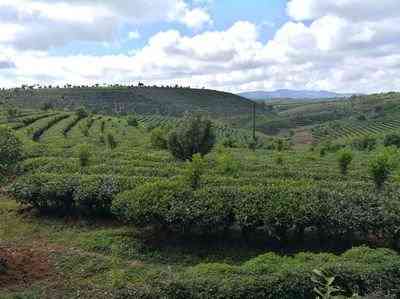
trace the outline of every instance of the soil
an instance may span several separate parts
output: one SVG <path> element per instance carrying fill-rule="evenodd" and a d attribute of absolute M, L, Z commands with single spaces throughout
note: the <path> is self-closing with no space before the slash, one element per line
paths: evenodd
<path fill-rule="evenodd" d="M 0 289 L 9 289 L 17 286 L 19 287 L 29 285 L 36 281 L 45 279 L 51 274 L 51 266 L 49 260 L 49 256 L 43 252 L 32 249 L 24 248 L 13 248 L 0 246 L 0 259 L 5 263 L 6 269 L 5 273 L 0 273 Z"/>

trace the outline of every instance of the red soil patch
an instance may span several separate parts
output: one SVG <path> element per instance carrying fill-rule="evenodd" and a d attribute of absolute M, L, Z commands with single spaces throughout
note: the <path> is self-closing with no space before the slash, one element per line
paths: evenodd
<path fill-rule="evenodd" d="M 0 273 L 0 289 L 18 286 L 28 285 L 35 281 L 41 280 L 46 278 L 49 276 L 51 268 L 49 263 L 49 259 L 47 255 L 41 252 L 25 248 L 10 248 L 0 247 L 0 259 L 6 262 L 6 273 Z"/>

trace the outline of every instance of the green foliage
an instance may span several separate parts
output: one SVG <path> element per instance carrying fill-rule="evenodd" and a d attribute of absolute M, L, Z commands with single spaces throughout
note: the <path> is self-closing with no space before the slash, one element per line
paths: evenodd
<path fill-rule="evenodd" d="M 343 149 L 339 151 L 338 154 L 337 158 L 341 174 L 344 176 L 347 175 L 349 166 L 353 160 L 354 157 L 352 151 L 349 149 Z"/>
<path fill-rule="evenodd" d="M 380 190 L 384 187 L 385 182 L 387 181 L 395 167 L 395 159 L 397 159 L 398 154 L 389 148 L 379 151 L 369 162 L 369 172 L 374 182 L 377 189 Z"/>
<path fill-rule="evenodd" d="M 139 125 L 139 123 L 136 116 L 134 115 L 130 115 L 129 117 L 128 115 L 127 121 L 128 125 L 132 127 L 138 127 Z"/>
<path fill-rule="evenodd" d="M 396 146 L 394 147 L 400 148 L 400 133 L 391 133 L 393 134 L 386 135 L 384 139 L 384 145 L 387 147 L 392 146 Z"/>
<path fill-rule="evenodd" d="M 85 118 L 89 116 L 89 112 L 83 107 L 81 107 L 77 109 L 76 112 L 77 118 L 81 119 Z"/>
<path fill-rule="evenodd" d="M 360 247 L 349 250 L 340 256 L 325 254 L 300 253 L 292 257 L 282 257 L 272 253 L 268 253 L 255 258 L 242 265 L 234 266 L 219 263 L 201 264 L 189 268 L 163 288 L 170 298 L 247 298 L 262 299 L 266 298 L 275 299 L 308 299 L 317 297 L 313 288 L 321 288 L 320 283 L 312 281 L 313 275 L 313 269 L 317 268 L 337 278 L 333 281 L 327 281 L 336 284 L 328 286 L 332 296 L 323 298 L 333 299 L 338 289 L 343 290 L 343 296 L 351 296 L 356 292 L 362 295 L 384 290 L 397 290 L 400 279 L 398 271 L 400 264 L 400 258 L 398 254 L 392 251 L 384 249 L 370 249 L 366 247 Z"/>
<path fill-rule="evenodd" d="M 377 140 L 375 137 L 369 136 L 365 136 L 357 138 L 356 138 L 352 140 L 351 145 L 355 150 L 364 151 L 370 151 L 374 150 L 377 144 Z"/>
<path fill-rule="evenodd" d="M 108 145 L 112 151 L 113 150 L 117 147 L 118 144 L 113 134 L 109 133 L 107 135 L 107 141 Z"/>
<path fill-rule="evenodd" d="M 207 166 L 206 162 L 200 154 L 194 154 L 191 161 L 187 161 L 186 164 L 184 171 L 184 180 L 193 190 L 198 189 L 201 185 L 201 178 Z"/>
<path fill-rule="evenodd" d="M 318 295 L 316 299 L 333 299 L 338 298 L 335 296 L 339 294 L 343 291 L 341 289 L 334 286 L 335 278 L 333 277 L 329 277 L 326 273 L 322 273 L 324 272 L 318 270 L 314 270 L 313 272 L 314 276 L 312 278 L 312 282 L 318 286 L 314 288 L 315 293 Z"/>
<path fill-rule="evenodd" d="M 223 139 L 221 143 L 224 147 L 229 148 L 236 148 L 237 146 L 235 139 L 230 135 L 229 135 L 224 138 Z"/>
<path fill-rule="evenodd" d="M 121 191 L 121 181 L 114 177 L 108 176 L 85 175 L 81 176 L 58 175 L 42 173 L 24 176 L 17 179 L 8 190 L 21 204 L 28 204 L 41 211 L 62 214 L 69 214 L 78 212 L 92 215 L 97 214 L 109 214 L 112 200 L 115 195 Z"/>
<path fill-rule="evenodd" d="M 154 148 L 158 149 L 162 149 L 164 150 L 168 149 L 168 131 L 165 129 L 158 127 L 159 128 L 154 128 L 151 132 L 150 138 L 151 144 Z"/>
<path fill-rule="evenodd" d="M 198 153 L 204 156 L 211 151 L 215 143 L 215 136 L 212 123 L 211 121 L 199 115 L 193 116 L 186 116 L 186 118 L 179 127 L 170 133 L 168 141 L 168 147 L 173 156 L 178 159 L 183 161 L 192 159 L 193 155 Z"/>
<path fill-rule="evenodd" d="M 16 165 L 22 159 L 23 153 L 22 144 L 13 131 L 8 127 L 4 126 L 0 126 L 0 174 L 8 171 Z"/>
<path fill-rule="evenodd" d="M 90 162 L 91 153 L 90 149 L 88 145 L 84 144 L 79 147 L 79 158 L 80 166 L 83 168 L 88 166 Z"/>
<path fill-rule="evenodd" d="M 218 152 L 215 159 L 216 161 L 216 167 L 218 172 L 223 174 L 226 175 L 233 176 L 237 175 L 240 169 L 241 165 L 239 160 L 234 158 L 228 151 L 224 150 Z"/>
<path fill-rule="evenodd" d="M 54 107 L 52 102 L 46 102 L 42 104 L 41 109 L 41 110 L 46 111 L 53 109 Z"/>

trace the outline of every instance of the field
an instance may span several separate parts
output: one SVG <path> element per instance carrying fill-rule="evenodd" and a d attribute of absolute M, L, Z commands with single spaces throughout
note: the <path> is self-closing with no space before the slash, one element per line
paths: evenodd
<path fill-rule="evenodd" d="M 398 168 L 391 168 L 383 186 L 377 186 L 369 170 L 371 162 L 385 150 L 382 144 L 385 134 L 397 132 L 397 123 L 393 117 L 397 108 L 384 108 L 395 103 L 391 95 L 381 99 L 385 115 L 359 126 L 353 119 L 363 108 L 364 114 L 379 112 L 372 103 L 358 99 L 349 117 L 337 112 L 341 119 L 320 122 L 325 110 L 340 107 L 343 111 L 349 107 L 341 102 L 294 104 L 288 107 L 278 103 L 274 110 L 258 117 L 278 125 L 283 122 L 296 131 L 291 141 L 308 139 L 307 146 L 296 147 L 276 145 L 263 129 L 257 132 L 260 144 L 256 149 L 248 146 L 252 133 L 240 117 L 236 119 L 219 117 L 213 121 L 218 145 L 198 163 L 177 161 L 168 150 L 152 145 L 152 128 L 173 128 L 184 122 L 181 117 L 152 113 L 135 115 L 139 125 L 129 125 L 127 116 L 115 114 L 80 114 L 70 109 L 39 110 L 33 108 L 19 110 L 18 115 L 11 118 L 3 108 L 0 123 L 8 125 L 22 142 L 24 155 L 13 175 L 4 177 L 0 194 L 0 254 L 7 259 L 9 269 L 0 274 L 0 298 L 317 298 L 313 287 L 320 287 L 312 281 L 314 269 L 324 271 L 326 278 L 335 277 L 335 283 L 346 296 L 359 295 L 372 298 L 398 298 L 400 294 L 400 203 L 398 199 L 400 185 Z M 346 146 L 349 139 L 356 136 L 377 136 L 377 147 L 370 151 L 352 150 L 353 157 L 345 173 L 338 162 L 339 152 L 319 142 L 340 139 L 340 147 Z M 317 116 L 317 122 L 292 124 L 306 111 Z M 399 152 L 394 148 L 389 148 L 388 153 L 397 160 Z M 234 139 L 235 146 L 225 144 L 227 138 Z M 193 174 L 201 172 L 193 188 Z M 313 145 L 308 144 L 312 132 L 315 140 Z"/>

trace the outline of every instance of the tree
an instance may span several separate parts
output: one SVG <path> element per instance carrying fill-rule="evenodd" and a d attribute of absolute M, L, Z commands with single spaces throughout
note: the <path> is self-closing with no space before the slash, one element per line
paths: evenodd
<path fill-rule="evenodd" d="M 353 154 L 351 150 L 347 149 L 342 149 L 342 150 L 338 152 L 338 160 L 340 171 L 343 176 L 347 175 L 349 166 L 351 163 L 353 159 Z"/>
<path fill-rule="evenodd" d="M 180 126 L 173 131 L 169 136 L 168 141 L 168 148 L 174 157 L 180 160 L 192 160 L 193 155 L 198 153 L 203 156 L 210 152 L 214 146 L 216 140 L 214 132 L 213 125 L 211 121 L 199 115 L 193 116 L 186 116 L 185 119 Z"/>
<path fill-rule="evenodd" d="M 10 171 L 22 158 L 23 154 L 21 141 L 17 138 L 14 132 L 11 128 L 4 126 L 0 126 L 0 173 L 4 173 Z"/>

